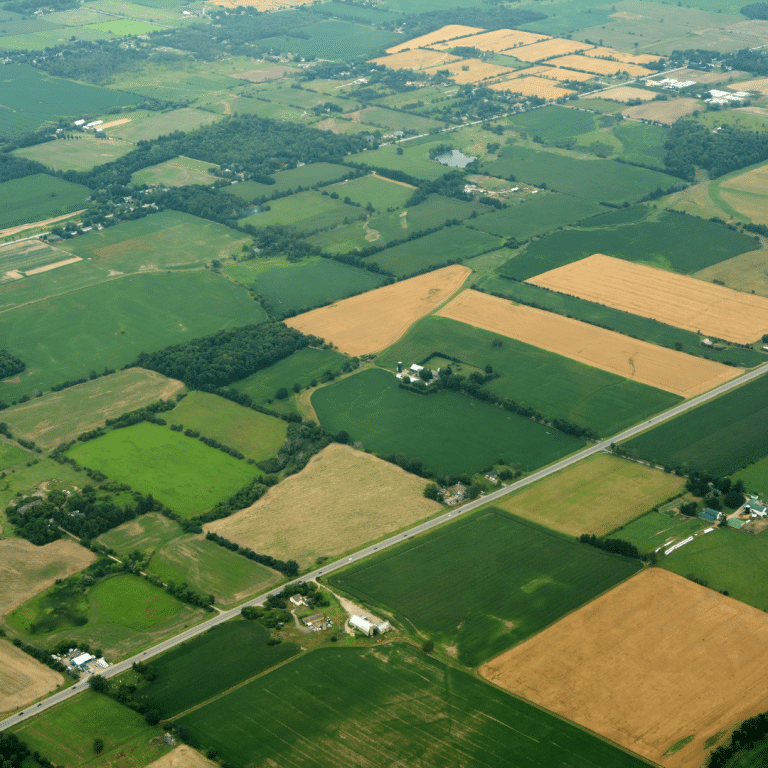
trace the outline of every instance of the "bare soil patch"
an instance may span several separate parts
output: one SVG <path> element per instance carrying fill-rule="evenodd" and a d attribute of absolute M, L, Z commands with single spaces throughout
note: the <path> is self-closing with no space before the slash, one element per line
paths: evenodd
<path fill-rule="evenodd" d="M 302 568 L 313 564 L 318 556 L 334 556 L 438 513 L 441 505 L 422 496 L 427 481 L 373 456 L 335 442 L 311 459 L 305 469 L 272 488 L 255 504 L 228 517 L 205 525 L 206 531 L 211 530 L 239 544 L 281 559 L 296 559 Z"/>
<path fill-rule="evenodd" d="M 768 684 L 768 617 L 760 611 L 666 571 L 656 568 L 643 571 L 533 638 L 480 668 L 481 675 L 507 690 L 555 712 L 666 768 L 700 768 L 706 756 L 705 740 L 765 710 L 765 691 Z M 692 734 L 694 740 L 668 757 L 663 756 L 671 747 Z"/>
<path fill-rule="evenodd" d="M 71 213 L 48 219 L 4 229 L 0 230 L 0 238 L 13 235 L 26 230 L 49 225 L 61 221 L 78 216 L 85 212 L 88 209 L 83 209 Z"/>
<path fill-rule="evenodd" d="M 469 268 L 459 265 L 453 265 L 448 267 L 390 285 L 290 318 L 286 323 L 304 333 L 317 335 L 334 344 L 343 352 L 355 356 L 378 352 L 398 340 L 415 321 L 432 311 L 459 289 L 471 272 Z"/>
<path fill-rule="evenodd" d="M 395 184 L 411 189 L 417 189 L 417 187 L 413 185 L 409 184 L 405 182 L 395 180 L 378 174 L 374 172 L 371 175 L 376 178 Z"/>
<path fill-rule="evenodd" d="M 484 28 L 479 28 L 461 25 L 447 25 L 435 31 L 416 38 L 411 39 L 387 49 L 387 53 L 393 54 L 408 49 L 414 49 L 429 46 L 433 44 L 456 39 L 477 33 L 483 32 Z"/>
<path fill-rule="evenodd" d="M 677 327 L 744 344 L 752 343 L 768 332 L 768 300 L 762 297 L 739 292 L 694 278 L 599 254 L 591 256 L 529 279 L 530 283 L 659 321 Z"/>
<path fill-rule="evenodd" d="M 71 264 L 81 261 L 82 257 L 74 257 L 66 259 L 54 263 L 42 266 L 25 271 L 27 277 L 49 271 Z"/>
<path fill-rule="evenodd" d="M 671 125 L 679 119 L 701 108 L 701 102 L 691 98 L 676 98 L 665 101 L 651 101 L 645 104 L 633 106 L 622 110 L 622 115 L 627 118 L 644 119 Z"/>
<path fill-rule="evenodd" d="M 9 712 L 23 707 L 57 688 L 64 680 L 63 676 L 37 661 L 7 641 L 0 639 L 0 712 Z"/>
<path fill-rule="evenodd" d="M 38 547 L 23 539 L 9 538 L 0 541 L 0 617 L 5 615 L 54 583 L 56 579 L 66 577 L 90 565 L 97 558 L 94 554 L 70 540 L 60 540 Z"/>
<path fill-rule="evenodd" d="M 116 127 L 130 122 L 133 120 L 130 118 L 124 118 L 104 123 L 101 127 L 101 131 L 109 128 Z"/>
<path fill-rule="evenodd" d="M 654 99 L 657 94 L 652 91 L 624 86 L 614 88 L 587 95 L 581 98 L 588 99 L 602 99 L 624 103 L 635 99 L 639 99 L 643 101 L 650 101 Z"/>
<path fill-rule="evenodd" d="M 686 397 L 692 397 L 740 375 L 740 370 L 645 342 L 559 315 L 512 302 L 476 291 L 466 290 L 436 314 L 516 339 L 597 368 Z"/>
<path fill-rule="evenodd" d="M 180 745 L 162 757 L 146 766 L 146 768 L 217 768 L 218 764 L 209 760 L 197 751 L 186 745 Z"/>

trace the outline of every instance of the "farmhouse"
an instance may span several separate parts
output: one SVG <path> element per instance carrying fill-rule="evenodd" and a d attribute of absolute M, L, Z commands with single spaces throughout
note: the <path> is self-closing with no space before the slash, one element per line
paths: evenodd
<path fill-rule="evenodd" d="M 349 625 L 355 629 L 359 630 L 365 635 L 371 637 L 374 633 L 375 626 L 364 617 L 355 615 L 353 615 L 349 620 Z"/>
<path fill-rule="evenodd" d="M 762 518 L 768 517 L 768 508 L 758 503 L 756 500 L 751 499 L 744 505 L 744 512 Z"/>
<path fill-rule="evenodd" d="M 302 606 L 307 605 L 306 599 L 303 595 L 297 594 L 291 596 L 289 600 L 294 606 L 298 607 Z"/>

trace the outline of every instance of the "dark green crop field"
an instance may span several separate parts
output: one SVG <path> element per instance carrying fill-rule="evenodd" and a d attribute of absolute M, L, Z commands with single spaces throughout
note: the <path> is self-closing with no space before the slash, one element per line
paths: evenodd
<path fill-rule="evenodd" d="M 480 369 L 489 365 L 501 376 L 485 385 L 492 392 L 538 410 L 548 419 L 562 418 L 606 436 L 625 428 L 679 402 L 679 397 L 589 366 L 506 337 L 500 347 L 493 346 L 496 334 L 446 318 L 430 316 L 411 327 L 403 338 L 377 358 L 378 365 L 394 370 L 397 362 L 417 363 L 436 351 Z"/>
<path fill-rule="evenodd" d="M 593 131 L 595 127 L 595 116 L 589 112 L 558 106 L 548 106 L 548 107 L 512 116 L 508 119 L 515 125 L 525 129 L 531 138 L 537 136 L 547 142 L 573 137 Z"/>
<path fill-rule="evenodd" d="M 648 764 L 584 730 L 509 695 L 460 670 L 446 666 L 406 645 L 397 643 L 370 649 L 323 648 L 305 655 L 182 717 L 179 722 L 204 749 L 215 748 L 225 761 L 238 768 L 251 764 L 292 766 L 296 768 L 336 768 L 342 753 L 346 765 L 405 765 L 426 768 L 503 766 L 507 768 L 639 768 Z"/>
<path fill-rule="evenodd" d="M 631 162 L 643 163 L 659 167 L 663 166 L 665 153 L 664 146 L 669 129 L 664 127 L 629 121 L 624 121 L 613 130 L 613 135 L 620 140 L 623 146 L 621 157 Z"/>
<path fill-rule="evenodd" d="M 623 444 L 630 453 L 662 465 L 708 471 L 719 476 L 728 475 L 753 463 L 768 455 L 768 430 L 764 427 L 768 422 L 768 377 L 763 376 Z"/>
<path fill-rule="evenodd" d="M 329 577 L 331 583 L 374 606 L 385 606 L 440 643 L 456 647 L 458 661 L 473 667 L 517 644 L 638 571 L 639 562 L 608 554 L 491 507 L 469 517 L 410 541 Z"/>
<path fill-rule="evenodd" d="M 597 253 L 686 274 L 692 273 L 760 246 L 752 237 L 731 230 L 721 224 L 696 217 L 663 212 L 656 221 L 647 221 L 604 229 L 572 229 L 555 232 L 529 245 L 525 251 L 509 261 L 500 269 L 500 273 L 518 280 L 523 280 Z"/>
<path fill-rule="evenodd" d="M 161 712 L 164 718 L 172 717 L 260 673 L 298 653 L 298 646 L 286 642 L 271 646 L 266 645 L 271 633 L 259 623 L 254 621 L 237 620 L 225 623 L 188 642 L 173 649 L 151 662 L 157 673 L 157 680 L 139 685 L 135 699 Z"/>
<path fill-rule="evenodd" d="M 412 459 L 420 459 L 425 467 L 439 475 L 471 474 L 494 464 L 502 457 L 509 463 L 518 463 L 529 472 L 583 447 L 583 441 L 486 403 L 455 392 L 444 392 L 422 395 L 400 389 L 395 375 L 379 369 L 363 371 L 315 391 L 310 399 L 321 424 L 332 433 L 347 431 L 353 440 L 380 455 L 401 453 Z"/>
<path fill-rule="evenodd" d="M 21 179 L 16 179 L 0 184 L 0 228 L 11 227 L 64 215 L 87 207 L 86 198 L 90 196 L 91 190 L 84 186 L 68 182 L 46 174 L 38 174 Z"/>

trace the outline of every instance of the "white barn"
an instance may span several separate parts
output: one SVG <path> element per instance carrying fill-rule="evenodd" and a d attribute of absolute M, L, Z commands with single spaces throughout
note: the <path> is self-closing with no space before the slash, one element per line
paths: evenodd
<path fill-rule="evenodd" d="M 353 615 L 348 622 L 350 626 L 360 631 L 367 636 L 373 636 L 375 626 L 365 618 L 361 616 Z"/>

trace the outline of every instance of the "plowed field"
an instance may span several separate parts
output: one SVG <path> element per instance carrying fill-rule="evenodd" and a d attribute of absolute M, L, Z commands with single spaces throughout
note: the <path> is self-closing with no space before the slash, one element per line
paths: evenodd
<path fill-rule="evenodd" d="M 0 640 L 0 712 L 7 712 L 22 707 L 53 690 L 65 680 L 62 676 L 14 646 L 5 640 Z"/>
<path fill-rule="evenodd" d="M 454 265 L 387 286 L 290 318 L 286 323 L 304 333 L 317 335 L 334 344 L 343 352 L 353 356 L 377 352 L 394 343 L 417 320 L 433 310 L 460 288 L 471 272 L 468 267 Z"/>
<path fill-rule="evenodd" d="M 468 290 L 463 292 L 437 314 L 513 338 L 618 375 L 686 397 L 693 397 L 741 374 L 738 369 L 648 343 L 611 331 L 548 312 L 475 291 Z"/>
<path fill-rule="evenodd" d="M 602 75 L 611 75 L 620 71 L 626 72 L 633 77 L 638 77 L 646 75 L 653 74 L 652 70 L 646 68 L 635 64 L 626 63 L 594 58 L 584 55 L 570 55 L 555 59 L 551 62 L 557 66 L 570 68 Z"/>
<path fill-rule="evenodd" d="M 515 58 L 525 61 L 534 62 L 583 50 L 592 46 L 587 43 L 559 38 L 554 38 L 545 41 L 525 46 L 515 49 L 514 54 Z"/>
<path fill-rule="evenodd" d="M 744 344 L 752 343 L 768 332 L 768 298 L 739 292 L 694 278 L 598 254 L 591 256 L 528 279 L 530 283 L 662 322 L 677 327 Z"/>
<path fill-rule="evenodd" d="M 429 46 L 435 43 L 439 43 L 445 41 L 452 41 L 456 38 L 472 35 L 476 33 L 483 32 L 483 28 L 479 28 L 460 25 L 447 25 L 438 30 L 416 38 L 411 39 L 387 49 L 387 53 L 392 54 L 398 53 L 407 49 L 415 49 Z"/>
<path fill-rule="evenodd" d="M 706 756 L 705 740 L 764 710 L 768 681 L 768 618 L 763 612 L 663 570 L 647 569 L 539 634 L 480 668 L 481 675 L 507 690 L 571 720 L 667 768 L 700 768 Z M 691 735 L 693 739 L 668 756 L 664 755 Z"/>
<path fill-rule="evenodd" d="M 439 65 L 444 65 L 453 62 L 458 61 L 460 58 L 449 54 L 431 50 L 416 49 L 402 52 L 372 60 L 373 63 L 379 64 L 391 69 L 422 69 Z"/>

